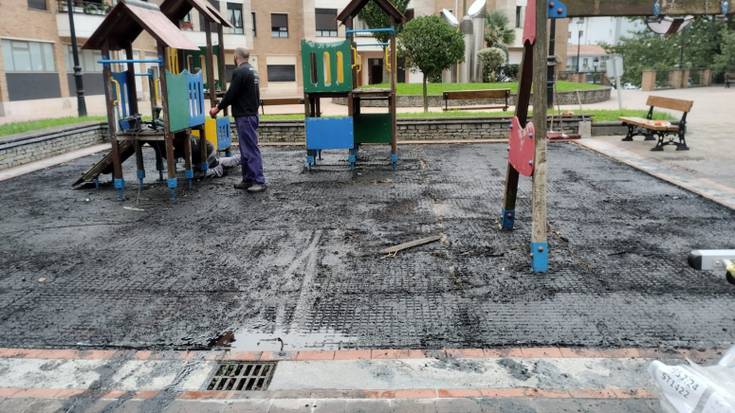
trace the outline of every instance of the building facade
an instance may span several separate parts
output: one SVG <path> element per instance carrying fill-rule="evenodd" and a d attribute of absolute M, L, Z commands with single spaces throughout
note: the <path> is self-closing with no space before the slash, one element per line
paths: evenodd
<path fill-rule="evenodd" d="M 19 120 L 44 117 L 76 116 L 76 90 L 74 85 L 67 0 L 0 0 L 0 109 L 0 118 Z M 228 18 L 234 27 L 225 29 L 224 40 L 227 74 L 234 68 L 233 50 L 238 46 L 251 50 L 251 62 L 259 71 L 263 96 L 297 96 L 301 94 L 302 80 L 300 50 L 301 38 L 324 43 L 345 39 L 344 27 L 337 26 L 336 15 L 350 0 L 207 0 Z M 89 114 L 105 114 L 99 51 L 79 50 L 88 110 Z M 372 36 L 357 37 L 362 70 L 358 79 L 358 84 L 378 84 L 388 81 L 384 52 Z M 118 0 L 72 0 L 72 7 L 77 37 L 81 46 L 100 24 L 107 11 Z M 520 63 L 522 25 L 525 8 L 516 4 L 522 0 L 488 0 L 487 10 L 501 10 L 516 26 L 516 42 L 510 48 L 511 63 Z M 440 14 L 443 9 L 448 9 L 460 18 L 470 5 L 471 0 L 411 0 L 406 15 L 410 17 Z M 202 22 L 196 11 L 192 11 L 179 25 L 186 35 L 201 46 L 206 45 Z M 134 53 L 138 58 L 155 57 L 154 41 L 143 33 L 134 45 Z M 399 61 L 398 76 L 399 82 L 421 82 L 422 76 L 418 70 L 406 67 Z M 564 21 L 557 29 L 557 51 L 561 61 L 566 62 L 566 44 L 568 32 Z M 138 78 L 138 96 L 145 101 L 148 95 L 147 85 Z M 146 68 L 141 63 L 135 70 L 143 73 Z M 358 19 L 355 27 L 365 27 Z M 163 0 L 149 0 L 160 5 Z"/>

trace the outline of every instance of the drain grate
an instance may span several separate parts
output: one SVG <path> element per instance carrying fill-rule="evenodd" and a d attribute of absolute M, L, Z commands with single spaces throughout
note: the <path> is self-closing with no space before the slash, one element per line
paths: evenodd
<path fill-rule="evenodd" d="M 267 390 L 273 376 L 276 366 L 276 362 L 220 362 L 220 363 L 206 390 L 241 391 L 262 391 Z"/>

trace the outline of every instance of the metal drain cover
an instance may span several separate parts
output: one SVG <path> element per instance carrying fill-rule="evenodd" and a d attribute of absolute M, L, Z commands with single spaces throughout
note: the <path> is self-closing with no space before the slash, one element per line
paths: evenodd
<path fill-rule="evenodd" d="M 276 362 L 220 362 L 214 375 L 207 386 L 207 390 L 238 391 L 263 391 L 267 390 L 273 376 L 276 366 Z"/>

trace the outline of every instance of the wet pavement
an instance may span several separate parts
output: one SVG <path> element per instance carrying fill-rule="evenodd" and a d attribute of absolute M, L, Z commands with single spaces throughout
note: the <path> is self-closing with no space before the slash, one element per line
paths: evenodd
<path fill-rule="evenodd" d="M 735 341 L 735 288 L 716 275 L 689 270 L 685 255 L 694 248 L 735 248 L 735 212 L 586 149 L 567 144 L 550 145 L 549 217 L 551 234 L 551 272 L 536 276 L 529 271 L 528 244 L 530 240 L 529 179 L 522 180 L 515 233 L 502 233 L 497 228 L 505 170 L 505 145 L 462 145 L 402 146 L 399 171 L 389 170 L 385 147 L 367 148 L 367 164 L 349 172 L 341 153 L 326 154 L 325 165 L 310 173 L 303 170 L 303 150 L 266 147 L 264 154 L 270 189 L 257 197 L 233 190 L 238 172 L 216 181 L 196 184 L 191 192 L 181 190 L 177 205 L 170 205 L 165 187 L 154 183 L 153 162 L 148 162 L 150 182 L 138 195 L 131 163 L 127 165 L 128 201 L 119 204 L 111 187 L 74 191 L 68 186 L 98 155 L 0 182 L 3 216 L 0 222 L 0 347 L 55 347 L 208 348 L 227 331 L 234 331 L 234 347 L 245 350 L 280 347 L 289 350 L 304 348 L 476 348 L 513 345 L 723 347 Z M 386 257 L 378 252 L 386 246 L 443 233 L 444 240 Z"/>

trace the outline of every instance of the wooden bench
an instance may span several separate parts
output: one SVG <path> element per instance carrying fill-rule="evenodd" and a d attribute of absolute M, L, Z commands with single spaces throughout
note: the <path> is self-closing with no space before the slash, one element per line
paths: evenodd
<path fill-rule="evenodd" d="M 733 83 L 735 83 L 735 72 L 728 72 L 726 73 L 725 74 L 725 84 L 726 88 L 730 88 L 730 84 Z"/>
<path fill-rule="evenodd" d="M 454 110 L 464 110 L 487 109 L 498 109 L 507 110 L 509 106 L 509 101 L 511 93 L 510 89 L 490 89 L 486 90 L 451 91 L 443 92 L 444 107 L 443 111 Z M 449 107 L 449 100 L 484 100 L 486 99 L 504 99 L 505 103 L 502 105 L 476 106 L 459 106 Z"/>
<path fill-rule="evenodd" d="M 304 105 L 304 98 L 263 98 L 265 99 L 260 99 L 260 103 L 262 114 L 265 115 L 265 106 L 290 105 L 297 105 L 295 104 Z"/>
<path fill-rule="evenodd" d="M 662 151 L 664 145 L 673 144 L 677 146 L 677 150 L 688 150 L 685 137 L 686 133 L 686 118 L 693 105 L 693 101 L 654 96 L 649 96 L 647 100 L 647 104 L 650 108 L 646 118 L 632 117 L 620 117 L 619 119 L 628 129 L 627 135 L 622 141 L 632 141 L 634 136 L 641 135 L 646 136 L 645 140 L 652 140 L 659 139 L 656 145 L 651 151 Z M 677 126 L 666 121 L 659 121 L 653 120 L 654 108 L 668 109 L 682 112 L 683 114 Z M 678 138 L 678 142 L 674 142 L 675 138 Z"/>

